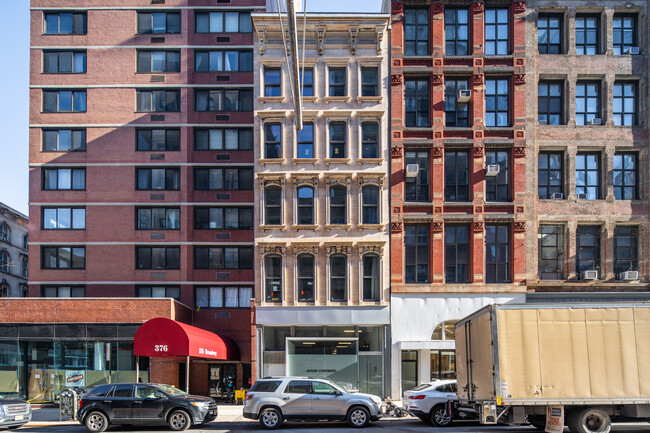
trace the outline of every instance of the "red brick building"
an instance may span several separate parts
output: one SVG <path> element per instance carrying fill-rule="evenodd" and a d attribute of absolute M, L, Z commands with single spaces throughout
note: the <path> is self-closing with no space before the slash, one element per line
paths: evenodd
<path fill-rule="evenodd" d="M 30 145 L 30 235 L 31 249 L 29 297 L 171 297 L 192 308 L 192 324 L 236 340 L 242 357 L 235 363 L 214 363 L 191 385 L 193 391 L 214 395 L 227 375 L 235 376 L 237 388 L 246 384 L 251 377 L 251 304 L 253 281 L 253 52 L 251 12 L 264 10 L 264 0 L 233 0 L 226 3 L 201 0 L 129 1 L 105 0 L 94 2 L 31 0 Z"/>
<path fill-rule="evenodd" d="M 525 300 L 526 164 L 526 77 L 525 2 L 411 2 L 407 1 L 384 1 L 384 11 L 392 14 L 391 44 L 391 181 L 391 264 L 392 392 L 396 396 L 413 385 L 433 379 L 454 376 L 453 322 L 487 303 Z"/>

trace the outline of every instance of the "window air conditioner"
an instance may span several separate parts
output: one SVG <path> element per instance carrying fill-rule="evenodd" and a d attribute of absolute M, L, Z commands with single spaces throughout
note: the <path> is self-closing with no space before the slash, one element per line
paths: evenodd
<path fill-rule="evenodd" d="M 471 90 L 469 89 L 460 89 L 462 90 L 458 90 L 457 97 L 457 102 L 465 103 L 470 101 L 471 97 Z"/>
<path fill-rule="evenodd" d="M 626 54 L 634 55 L 638 55 L 640 52 L 640 51 L 639 47 L 627 47 L 629 48 L 625 48 L 623 53 Z"/>
<path fill-rule="evenodd" d="M 580 199 L 587 199 L 587 194 L 583 193 L 579 193 L 581 194 L 577 194 L 577 198 Z"/>
<path fill-rule="evenodd" d="M 590 125 L 602 125 L 602 119 L 600 118 L 593 118 L 587 123 Z"/>
<path fill-rule="evenodd" d="M 599 273 L 597 270 L 587 270 L 589 271 L 584 271 L 582 274 L 582 279 L 585 280 L 594 280 L 598 279 Z"/>
<path fill-rule="evenodd" d="M 638 280 L 639 278 L 639 272 L 637 271 L 627 271 L 619 274 L 619 280 L 631 281 L 632 280 Z"/>
<path fill-rule="evenodd" d="M 486 171 L 485 175 L 488 176 L 497 176 L 500 171 L 500 166 L 497 164 L 491 164 L 486 167 Z"/>
<path fill-rule="evenodd" d="M 406 177 L 409 178 L 413 178 L 417 176 L 419 172 L 419 165 L 417 164 L 407 164 L 406 167 Z"/>
<path fill-rule="evenodd" d="M 565 198 L 564 197 L 563 193 L 552 193 L 551 195 L 551 199 L 557 200 L 561 200 Z"/>

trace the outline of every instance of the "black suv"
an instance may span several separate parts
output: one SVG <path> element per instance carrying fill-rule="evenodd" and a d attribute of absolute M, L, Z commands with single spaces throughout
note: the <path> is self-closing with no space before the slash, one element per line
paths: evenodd
<path fill-rule="evenodd" d="M 168 385 L 147 383 L 118 383 L 101 385 L 96 387 L 82 397 L 79 404 L 78 419 L 90 432 L 103 432 L 111 424 L 168 424 L 173 431 L 184 431 L 192 425 L 198 425 L 212 421 L 217 417 L 218 411 L 216 403 L 209 397 L 190 395 L 183 391 Z"/>

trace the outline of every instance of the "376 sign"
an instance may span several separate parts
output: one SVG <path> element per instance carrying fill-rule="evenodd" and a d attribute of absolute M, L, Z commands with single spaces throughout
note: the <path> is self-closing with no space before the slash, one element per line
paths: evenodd
<path fill-rule="evenodd" d="M 154 351 L 159 352 L 167 352 L 168 350 L 168 345 L 154 345 Z"/>

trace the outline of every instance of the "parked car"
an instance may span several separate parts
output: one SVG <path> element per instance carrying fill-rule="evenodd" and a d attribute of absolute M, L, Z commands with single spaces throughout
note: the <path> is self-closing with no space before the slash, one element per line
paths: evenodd
<path fill-rule="evenodd" d="M 438 380 L 430 383 L 426 383 L 405 392 L 403 396 L 403 407 L 410 414 L 419 418 L 425 422 L 431 422 L 433 425 L 442 427 L 450 425 L 453 419 L 453 415 L 447 413 L 447 402 L 452 401 L 457 401 L 458 397 L 456 393 L 457 387 L 456 380 Z"/>
<path fill-rule="evenodd" d="M 213 399 L 207 397 L 192 395 L 169 385 L 148 383 L 118 383 L 101 385 L 96 387 L 82 397 L 79 404 L 78 419 L 90 432 L 103 432 L 111 424 L 127 425 L 132 424 L 148 425 L 167 424 L 174 431 L 184 431 L 192 425 L 198 425 L 213 421 L 217 417 L 218 411 L 217 406 Z"/>
<path fill-rule="evenodd" d="M 0 398 L 0 429 L 16 429 L 31 421 L 32 415 L 31 405 L 27 401 L 16 399 Z"/>
<path fill-rule="evenodd" d="M 372 421 L 378 420 L 381 416 L 382 401 L 378 396 L 359 393 L 348 392 L 337 385 L 325 379 L 316 379 L 301 377 L 268 377 L 257 381 L 247 395 L 243 410 L 243 417 L 258 420 L 265 429 L 278 429 L 284 420 L 332 420 L 347 421 L 350 426 L 358 428 L 365 427 Z"/>

